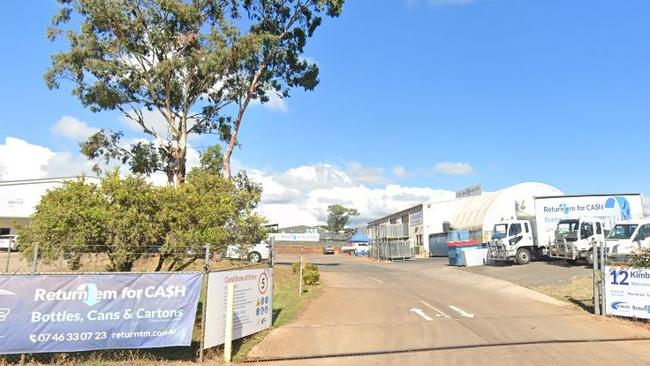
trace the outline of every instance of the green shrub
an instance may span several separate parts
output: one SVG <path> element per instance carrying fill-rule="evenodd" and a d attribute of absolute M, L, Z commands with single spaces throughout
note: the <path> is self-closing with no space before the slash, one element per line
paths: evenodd
<path fill-rule="evenodd" d="M 306 265 L 305 263 L 304 271 L 314 271 L 319 272 L 317 265 L 311 263 L 307 263 Z"/>
<path fill-rule="evenodd" d="M 650 268 L 650 249 L 644 248 L 637 253 L 632 255 L 627 263 L 632 267 L 639 268 Z"/>
<path fill-rule="evenodd" d="M 311 269 L 304 272 L 303 275 L 304 284 L 308 286 L 313 286 L 318 284 L 319 282 L 320 277 L 319 273 L 317 269 L 315 270 Z"/>
<path fill-rule="evenodd" d="M 309 270 L 318 272 L 318 268 L 315 264 L 309 263 L 304 264 L 303 272 L 311 271 Z M 297 262 L 292 264 L 292 270 L 293 274 L 298 274 L 300 268 L 300 264 L 301 263 Z"/>

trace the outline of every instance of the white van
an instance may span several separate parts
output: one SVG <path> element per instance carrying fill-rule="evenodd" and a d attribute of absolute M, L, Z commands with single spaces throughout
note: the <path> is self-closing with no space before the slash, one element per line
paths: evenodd
<path fill-rule="evenodd" d="M 636 253 L 641 249 L 650 248 L 650 219 L 646 218 L 644 219 L 637 219 L 620 222 L 613 226 L 606 239 L 606 243 L 607 253 L 609 258 L 618 261 L 627 261 L 630 255 Z"/>

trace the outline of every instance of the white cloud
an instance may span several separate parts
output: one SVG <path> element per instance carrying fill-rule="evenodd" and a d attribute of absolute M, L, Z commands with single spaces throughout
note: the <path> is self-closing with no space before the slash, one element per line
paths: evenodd
<path fill-rule="evenodd" d="M 272 91 L 268 91 L 268 95 L 269 99 L 267 102 L 263 103 L 256 99 L 251 100 L 251 105 L 260 105 L 270 110 L 275 111 L 282 112 L 284 113 L 288 111 L 288 105 L 285 98 L 284 98 L 274 90 L 270 90 Z"/>
<path fill-rule="evenodd" d="M 32 179 L 50 177 L 58 177 L 76 175 L 84 173 L 92 176 L 91 163 L 84 158 L 78 155 L 75 156 L 68 152 L 55 152 L 46 147 L 28 143 L 27 141 L 12 137 L 6 137 L 4 144 L 0 144 L 0 179 L 5 180 Z"/>
<path fill-rule="evenodd" d="M 408 187 L 392 184 L 381 187 L 371 188 L 351 177 L 349 172 L 329 164 L 319 163 L 289 169 L 282 172 L 264 172 L 253 168 L 248 171 L 250 178 L 262 184 L 263 188 L 262 200 L 259 210 L 272 223 L 277 223 L 282 226 L 325 223 L 327 214 L 327 206 L 337 203 L 356 208 L 360 211 L 361 215 L 353 218 L 352 224 L 360 224 L 396 211 L 430 200 L 444 200 L 454 198 L 454 193 L 449 191 L 415 187 Z M 356 167 L 352 172 L 365 171 L 364 167 Z"/>
<path fill-rule="evenodd" d="M 436 172 L 441 173 L 445 175 L 473 175 L 475 172 L 473 168 L 470 164 L 463 162 L 441 162 L 436 164 L 435 168 Z"/>
<path fill-rule="evenodd" d="M 63 116 L 52 126 L 51 130 L 54 134 L 76 141 L 83 141 L 92 135 L 99 131 L 100 129 L 88 126 L 85 122 L 81 121 L 75 117 L 69 116 Z"/>
<path fill-rule="evenodd" d="M 169 126 L 166 120 L 163 116 L 159 111 L 155 110 L 150 111 L 145 109 L 141 111 L 146 127 L 156 132 L 162 138 L 166 138 L 170 135 Z M 142 132 L 143 128 L 136 122 L 122 115 L 121 120 L 128 128 L 134 131 Z"/>
<path fill-rule="evenodd" d="M 407 171 L 406 170 L 403 166 L 399 165 L 397 165 L 393 167 L 392 171 L 394 176 L 399 178 L 404 177 L 407 175 Z"/>
<path fill-rule="evenodd" d="M 359 184 L 376 184 L 387 183 L 389 182 L 384 173 L 384 169 L 379 167 L 374 167 L 364 166 L 357 162 L 352 161 L 347 164 L 347 168 L 346 172 L 352 181 Z"/>
<path fill-rule="evenodd" d="M 84 156 L 66 151 L 57 152 L 43 146 L 32 144 L 24 140 L 12 137 L 6 137 L 4 144 L 0 144 L 0 180 L 12 180 L 75 176 L 82 174 L 93 176 L 97 175 L 92 171 L 93 163 L 87 160 Z M 187 151 L 187 171 L 200 165 L 199 158 L 199 152 L 194 148 L 190 146 Z M 156 185 L 167 185 L 167 176 L 161 172 L 157 172 L 148 179 Z M 128 168 L 116 163 L 112 163 L 107 169 L 114 167 L 120 167 L 123 174 L 128 174 Z M 139 140 L 128 140 L 133 143 Z"/>

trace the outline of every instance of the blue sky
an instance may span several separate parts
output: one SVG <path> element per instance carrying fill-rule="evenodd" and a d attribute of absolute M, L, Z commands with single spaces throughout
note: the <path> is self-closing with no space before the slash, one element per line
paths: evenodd
<path fill-rule="evenodd" d="M 283 204 L 282 215 L 300 215 L 306 204 L 303 195 L 339 185 L 339 172 L 348 188 L 362 187 L 386 194 L 386 185 L 451 190 L 479 182 L 489 191 L 524 181 L 543 181 L 568 193 L 635 192 L 649 193 L 650 170 L 646 169 L 650 131 L 650 2 L 639 0 L 544 0 L 349 0 L 340 19 L 326 20 L 308 46 L 305 55 L 319 64 L 321 83 L 314 92 L 293 91 L 291 98 L 275 106 L 254 106 L 248 112 L 240 138 L 243 148 L 234 154 L 239 164 L 285 193 L 267 199 L 267 205 Z M 0 2 L 0 32 L 5 53 L 0 62 L 0 104 L 5 115 L 0 126 L 0 145 L 10 136 L 64 155 L 77 163 L 77 140 L 51 130 L 63 116 L 71 116 L 93 128 L 126 128 L 116 113 L 90 113 L 69 93 L 69 84 L 54 92 L 47 89 L 42 78 L 51 54 L 60 46 L 45 39 L 45 27 L 58 6 L 51 0 L 40 2 Z M 289 178 L 299 167 L 337 177 L 329 187 L 320 177 L 317 185 Z M 212 136 L 191 142 L 197 150 L 214 143 Z M 397 200 L 390 209 L 411 202 Z M 373 215 L 385 211 L 367 208 Z M 316 221 L 323 215 L 311 213 Z"/>

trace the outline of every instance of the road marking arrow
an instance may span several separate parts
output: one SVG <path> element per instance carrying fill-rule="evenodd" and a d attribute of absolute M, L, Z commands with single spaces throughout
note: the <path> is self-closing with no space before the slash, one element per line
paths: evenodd
<path fill-rule="evenodd" d="M 465 312 L 465 311 L 453 305 L 449 305 L 449 308 L 457 312 L 462 316 L 469 318 L 473 318 L 474 316 L 474 314 Z"/>
<path fill-rule="evenodd" d="M 445 318 L 450 319 L 451 317 L 440 310 L 424 301 L 421 300 L 420 302 L 424 305 L 435 311 L 437 313 L 436 316 Z"/>
<path fill-rule="evenodd" d="M 411 310 L 409 311 L 412 312 L 418 315 L 427 321 L 432 321 L 433 319 L 426 314 L 425 314 L 423 310 L 416 308 L 409 309 Z"/>

